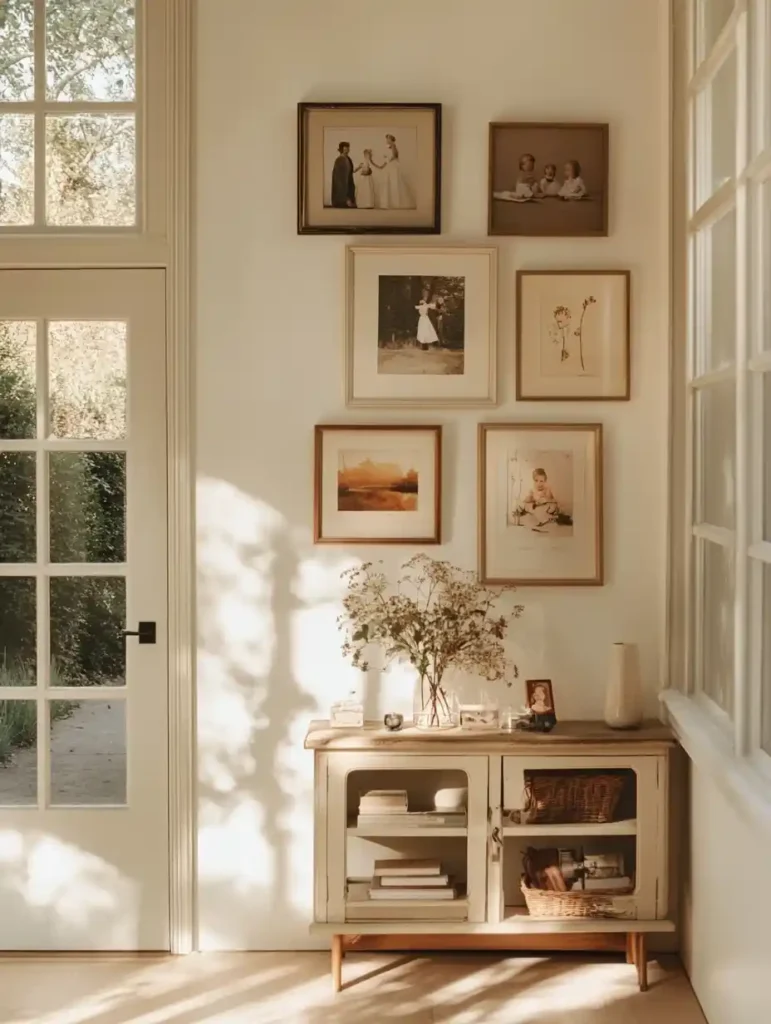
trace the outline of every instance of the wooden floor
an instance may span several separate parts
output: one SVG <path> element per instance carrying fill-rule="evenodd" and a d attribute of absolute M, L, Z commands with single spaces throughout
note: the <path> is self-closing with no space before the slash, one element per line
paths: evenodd
<path fill-rule="evenodd" d="M 706 1024 L 698 1004 L 677 962 L 651 963 L 649 993 L 638 993 L 635 972 L 617 956 L 554 955 L 549 957 L 477 954 L 409 955 L 368 953 L 347 955 L 344 964 L 344 990 L 336 997 L 331 990 L 328 953 L 257 953 L 249 954 L 206 954 L 193 957 L 107 960 L 89 957 L 0 959 L 0 1023 L 5 1024 L 270 1024 L 439 1024 L 671 1024 Z"/>

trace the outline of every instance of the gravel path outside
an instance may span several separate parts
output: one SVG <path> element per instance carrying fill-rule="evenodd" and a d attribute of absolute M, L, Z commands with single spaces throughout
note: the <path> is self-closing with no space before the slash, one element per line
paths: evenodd
<path fill-rule="evenodd" d="M 51 804 L 93 805 L 98 804 L 124 804 L 126 795 L 125 702 L 114 701 L 85 701 L 67 718 L 54 722 L 51 738 Z M 37 752 L 35 747 L 15 752 L 12 764 L 0 768 L 0 806 L 35 805 L 37 789 Z"/>

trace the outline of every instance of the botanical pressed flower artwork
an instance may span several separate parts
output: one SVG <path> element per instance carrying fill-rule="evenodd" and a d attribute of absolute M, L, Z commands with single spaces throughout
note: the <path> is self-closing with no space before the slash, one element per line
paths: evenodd
<path fill-rule="evenodd" d="M 517 397 L 521 399 L 624 399 L 629 397 L 629 273 L 624 271 L 580 272 L 550 272 L 524 271 L 518 273 L 517 336 Z"/>

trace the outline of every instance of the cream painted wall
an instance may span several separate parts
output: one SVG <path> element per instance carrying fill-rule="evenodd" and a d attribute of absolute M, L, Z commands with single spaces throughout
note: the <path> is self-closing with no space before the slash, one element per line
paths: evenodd
<path fill-rule="evenodd" d="M 683 918 L 685 964 L 694 989 L 710 1024 L 759 1024 L 771 1018 L 771 1000 L 769 996 L 769 973 L 771 957 L 768 923 L 771 918 L 771 877 L 768 870 L 771 835 L 762 831 L 731 804 L 713 778 L 693 765 L 691 769 L 691 846 L 688 881 Z"/>
<path fill-rule="evenodd" d="M 360 556 L 383 557 L 393 566 L 410 550 L 315 548 L 312 542 L 312 428 L 316 422 L 442 422 L 445 426 L 445 544 L 433 552 L 470 568 L 476 563 L 476 423 L 486 418 L 602 421 L 606 426 L 605 587 L 596 589 L 522 590 L 526 613 L 514 636 L 522 675 L 552 677 L 562 718 L 600 716 L 610 644 L 618 639 L 640 643 L 650 711 L 663 672 L 664 640 L 668 328 L 667 23 L 666 0 L 479 0 L 323 0 L 199 0 L 197 71 L 197 290 L 199 615 L 200 933 L 203 948 L 307 947 L 311 896 L 312 760 L 301 748 L 305 725 L 356 683 L 340 658 L 335 622 L 340 596 L 339 572 Z M 485 242 L 488 121 L 495 120 L 607 120 L 611 127 L 611 229 L 609 239 L 500 239 L 499 323 L 501 407 L 492 411 L 349 414 L 343 402 L 343 238 L 295 236 L 296 103 L 301 100 L 422 100 L 444 103 L 443 237 L 428 244 Z M 514 403 L 513 287 L 516 268 L 629 268 L 632 272 L 632 400 L 628 403 Z M 396 675 L 368 678 L 364 695 L 370 715 L 410 703 L 410 685 Z"/>

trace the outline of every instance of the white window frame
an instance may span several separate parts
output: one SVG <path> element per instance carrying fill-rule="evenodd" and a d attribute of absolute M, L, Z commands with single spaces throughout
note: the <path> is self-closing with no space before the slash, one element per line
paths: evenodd
<path fill-rule="evenodd" d="M 164 268 L 167 282 L 166 306 L 167 320 L 166 373 L 168 499 L 169 791 L 170 889 L 170 952 L 188 954 L 197 948 L 195 859 L 196 855 L 195 682 L 194 582 L 195 568 L 194 489 L 195 473 L 192 452 L 193 397 L 191 323 L 191 247 L 193 138 L 192 133 L 193 0 L 138 0 L 144 11 L 138 14 L 137 64 L 139 116 L 137 130 L 141 162 L 137 165 L 138 194 L 141 201 L 133 228 L 9 227 L 0 229 L 0 269 L 41 268 Z M 0 110 L 11 112 L 14 105 L 1 103 Z"/>
<path fill-rule="evenodd" d="M 763 186 L 771 179 L 771 0 L 738 0 L 709 53 L 702 52 L 705 0 L 673 0 L 673 257 L 672 515 L 682 517 L 671 526 L 670 605 L 674 625 L 670 634 L 670 670 L 673 688 L 663 694 L 671 719 L 692 759 L 710 768 L 735 799 L 771 828 L 771 755 L 761 748 L 763 609 L 761 592 L 763 565 L 771 565 L 771 540 L 763 537 L 763 459 L 768 463 L 771 439 L 763 446 L 763 386 L 766 374 L 771 374 L 771 342 L 763 343 L 763 290 L 771 280 L 768 237 L 763 235 Z M 736 386 L 735 530 L 695 522 L 694 496 L 699 470 L 694 452 L 700 435 L 696 414 L 696 392 L 728 379 Z M 700 540 L 730 548 L 734 556 L 733 718 L 703 692 L 700 665 L 702 587 L 695 552 Z M 736 212 L 736 307 L 734 366 L 710 371 L 699 360 L 706 343 L 702 314 L 706 292 L 701 266 L 695 257 L 699 234 L 734 208 Z M 709 122 L 702 119 L 706 106 L 705 91 L 733 50 L 737 58 L 736 166 L 733 177 L 719 186 L 702 202 L 706 168 L 710 168 Z M 696 108 L 707 132 L 698 136 L 694 130 Z M 683 157 L 687 172 L 683 177 L 677 159 Z M 765 202 L 771 202 L 771 183 L 766 185 Z"/>

